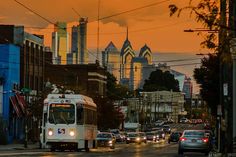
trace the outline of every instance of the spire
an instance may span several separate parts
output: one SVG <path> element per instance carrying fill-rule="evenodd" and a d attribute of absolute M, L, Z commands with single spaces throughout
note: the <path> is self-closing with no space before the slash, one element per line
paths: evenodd
<path fill-rule="evenodd" d="M 128 40 L 128 25 L 127 27 L 127 31 L 126 40 Z"/>

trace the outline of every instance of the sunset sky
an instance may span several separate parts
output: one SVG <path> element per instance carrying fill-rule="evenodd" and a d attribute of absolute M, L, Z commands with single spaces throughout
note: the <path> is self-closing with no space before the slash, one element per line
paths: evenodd
<path fill-rule="evenodd" d="M 194 18 L 189 16 L 189 12 L 184 12 L 179 18 L 175 16 L 170 18 L 168 5 L 175 4 L 180 7 L 186 6 L 190 0 L 100 0 L 100 18 L 105 17 L 130 10 L 156 3 L 155 5 L 117 16 L 114 16 L 100 21 L 100 35 L 99 50 L 102 51 L 112 40 L 119 50 L 121 48 L 123 43 L 126 38 L 126 29 L 129 28 L 129 39 L 135 52 L 139 52 L 141 47 L 147 44 L 151 49 L 153 53 L 179 53 L 181 54 L 178 59 L 190 58 L 196 57 L 196 53 L 204 53 L 209 51 L 200 47 L 200 43 L 203 39 L 195 33 L 187 33 L 183 31 L 186 29 L 191 29 L 202 28 L 202 26 L 195 21 Z M 47 20 L 45 20 L 23 7 L 14 0 L 0 0 L 0 24 L 5 24 L 24 25 L 27 32 L 41 34 L 45 37 L 45 46 L 51 46 L 51 34 L 53 30 L 53 23 L 59 21 L 68 23 L 68 31 L 71 36 L 71 27 L 78 23 L 79 16 L 76 14 L 78 13 L 83 17 L 88 17 L 88 40 L 87 42 L 88 48 L 95 56 L 97 45 L 97 30 L 98 0 L 17 0 Z M 200 65 L 192 65 L 188 66 L 179 66 L 174 68 L 181 72 L 185 73 L 192 78 L 193 69 Z M 168 59 L 176 59 L 173 55 Z M 200 0 L 193 0 L 194 4 Z M 194 91 L 199 90 L 196 87 Z M 193 86 L 197 86 L 195 82 Z"/>
<path fill-rule="evenodd" d="M 149 5 L 155 3 L 160 3 L 155 5 L 117 16 L 100 21 L 100 40 L 99 44 L 100 50 L 103 50 L 111 40 L 120 49 L 126 37 L 126 27 L 129 26 L 129 38 L 135 51 L 139 51 L 142 46 L 146 43 L 150 47 L 153 52 L 179 52 L 194 53 L 206 51 L 199 46 L 199 44 L 202 38 L 197 36 L 196 33 L 184 33 L 183 30 L 192 28 L 193 29 L 202 27 L 201 25 L 196 23 L 193 17 L 190 17 L 187 12 L 179 18 L 175 17 L 169 17 L 169 10 L 168 8 L 169 4 L 175 4 L 181 7 L 186 5 L 190 0 L 100 0 L 100 17 L 104 17 L 129 10 Z M 88 17 L 89 22 L 88 25 L 88 48 L 93 50 L 96 49 L 97 41 L 97 23 L 96 21 L 98 13 L 98 0 L 17 0 L 25 5 L 53 23 L 60 21 L 68 22 L 68 28 L 77 23 L 79 17 L 74 10 L 84 17 Z M 34 32 L 45 35 L 45 44 L 50 46 L 51 34 L 53 27 L 50 23 L 31 12 L 20 5 L 13 0 L 1 0 L 0 5 L 0 24 L 7 24 L 24 25 L 27 29 L 28 32 Z M 34 27 L 47 28 L 45 29 L 35 29 Z"/>

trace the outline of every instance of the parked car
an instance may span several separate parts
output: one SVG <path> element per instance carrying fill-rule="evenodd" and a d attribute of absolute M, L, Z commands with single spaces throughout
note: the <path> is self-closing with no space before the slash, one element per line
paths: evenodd
<path fill-rule="evenodd" d="M 146 143 L 147 141 L 145 133 L 141 132 L 131 132 L 127 133 L 126 143 L 128 144 L 131 143 L 136 143 L 141 144 L 142 142 Z"/>
<path fill-rule="evenodd" d="M 116 140 L 114 136 L 113 137 L 112 133 L 106 132 L 100 132 L 99 134 L 98 132 L 96 139 L 98 148 L 99 147 L 111 147 L 109 148 L 113 149 L 115 148 L 115 144 Z"/>
<path fill-rule="evenodd" d="M 183 154 L 183 153 L 188 151 L 195 152 L 204 152 L 207 156 L 210 150 L 210 145 L 209 136 L 208 138 L 205 134 L 205 130 L 185 130 L 179 140 L 179 143 L 178 154 Z"/>
<path fill-rule="evenodd" d="M 177 132 L 172 132 L 169 137 L 168 142 L 168 143 L 173 142 L 178 142 L 180 137 L 181 137 L 182 133 L 183 132 L 181 132 L 175 131 Z"/>

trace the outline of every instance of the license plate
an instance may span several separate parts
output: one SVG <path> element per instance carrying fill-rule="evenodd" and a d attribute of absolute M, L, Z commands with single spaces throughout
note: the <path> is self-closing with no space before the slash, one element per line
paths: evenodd
<path fill-rule="evenodd" d="M 198 142 L 197 141 L 196 139 L 192 139 L 193 144 L 194 142 Z"/>

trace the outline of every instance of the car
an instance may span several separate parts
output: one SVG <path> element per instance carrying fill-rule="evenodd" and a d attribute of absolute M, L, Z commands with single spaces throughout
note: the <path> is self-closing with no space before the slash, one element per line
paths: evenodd
<path fill-rule="evenodd" d="M 145 133 L 141 132 L 130 132 L 128 133 L 127 134 L 126 142 L 127 144 L 132 143 L 136 143 L 141 144 L 143 142 L 144 143 L 148 142 L 147 141 Z"/>
<path fill-rule="evenodd" d="M 155 122 L 155 126 L 160 126 L 164 125 L 164 121 L 160 120 L 158 120 Z"/>
<path fill-rule="evenodd" d="M 180 121 L 180 123 L 188 123 L 190 121 L 186 118 L 181 118 Z"/>
<path fill-rule="evenodd" d="M 159 130 L 158 129 L 157 134 L 160 140 L 162 139 L 165 140 L 165 132 L 161 130 Z"/>
<path fill-rule="evenodd" d="M 178 154 L 182 155 L 185 152 L 202 152 L 206 154 L 204 155 L 208 155 L 208 154 L 210 150 L 210 144 L 209 137 L 206 136 L 205 131 L 206 130 L 184 130 L 184 131 L 182 135 L 179 140 Z"/>
<path fill-rule="evenodd" d="M 168 139 L 168 143 L 173 142 L 178 142 L 180 137 L 181 137 L 182 133 L 183 132 L 176 131 L 174 132 L 172 132 L 169 137 Z"/>
<path fill-rule="evenodd" d="M 163 126 L 163 131 L 166 133 L 170 134 L 171 133 L 171 129 L 169 125 L 163 125 L 162 128 Z"/>
<path fill-rule="evenodd" d="M 159 141 L 159 137 L 156 131 L 152 131 L 150 132 L 146 132 L 146 137 L 147 141 L 155 141 L 153 142 Z"/>
<path fill-rule="evenodd" d="M 99 147 L 110 147 L 112 149 L 116 148 L 115 147 L 116 140 L 114 136 L 113 137 L 112 133 L 108 132 L 100 132 L 99 134 L 98 132 L 96 139 L 98 148 Z"/>

